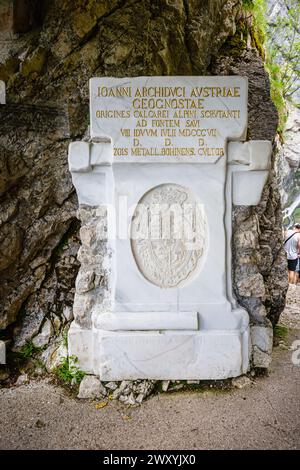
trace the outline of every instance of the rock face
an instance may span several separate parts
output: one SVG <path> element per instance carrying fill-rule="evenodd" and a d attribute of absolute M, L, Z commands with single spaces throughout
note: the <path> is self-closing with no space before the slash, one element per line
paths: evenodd
<path fill-rule="evenodd" d="M 268 78 L 249 31 L 244 41 L 240 38 L 248 27 L 240 0 L 146 0 L 139 2 L 131 0 L 76 0 L 40 1 L 43 13 L 27 32 L 17 35 L 12 31 L 3 42 L 0 60 L 0 79 L 7 83 L 7 105 L 0 105 L 1 122 L 0 137 L 1 166 L 0 179 L 0 269 L 1 291 L 0 329 L 7 329 L 8 336 L 13 333 L 15 349 L 19 349 L 31 338 L 48 330 L 55 337 L 59 336 L 71 320 L 76 277 L 79 263 L 76 257 L 79 246 L 78 237 L 79 222 L 76 218 L 77 202 L 67 165 L 67 148 L 70 141 L 81 140 L 87 134 L 88 120 L 88 79 L 93 76 L 237 74 L 249 76 L 249 139 L 275 139 L 277 121 L 277 113 L 270 99 Z M 237 297 L 247 309 L 253 323 L 268 326 L 270 321 L 276 322 L 283 307 L 286 287 L 285 260 L 281 247 L 281 214 L 279 193 L 272 175 L 265 189 L 262 201 L 258 209 L 236 207 L 233 250 L 234 256 L 234 284 Z M 83 278 L 77 280 L 77 291 L 83 300 L 86 289 L 95 289 L 95 282 L 100 283 L 101 273 L 90 272 Z M 84 227 L 87 232 L 87 245 L 91 243 L 89 229 Z M 80 249 L 80 258 L 83 263 L 84 249 Z"/>
<path fill-rule="evenodd" d="M 105 242 L 107 238 L 106 209 L 101 207 L 93 208 L 81 205 L 78 211 L 78 217 L 81 221 L 82 225 L 80 229 L 80 233 L 82 245 L 78 252 L 78 259 L 81 263 L 81 267 L 76 280 L 76 290 L 74 298 L 73 314 L 77 324 L 85 328 L 91 328 L 91 313 L 92 309 L 97 308 L 98 313 L 100 310 L 109 311 L 110 307 L 110 294 L 109 277 L 108 273 L 110 269 L 111 261 L 111 254 Z"/>
<path fill-rule="evenodd" d="M 232 378 L 232 383 L 233 387 L 240 389 L 242 389 L 252 384 L 252 383 L 251 379 L 244 375 L 233 379 Z"/>
<path fill-rule="evenodd" d="M 101 397 L 102 396 L 106 396 L 107 394 L 105 387 L 103 386 L 98 378 L 94 376 L 85 376 L 81 382 L 80 385 L 79 389 L 78 398 L 85 399 L 96 399 Z"/>
<path fill-rule="evenodd" d="M 292 217 L 295 210 L 300 204 L 300 110 L 290 105 L 288 109 L 288 118 L 284 135 L 284 143 L 278 145 L 279 149 L 275 163 L 276 165 L 281 198 L 285 216 L 287 217 L 286 222 L 290 224 L 293 220 Z"/>
<path fill-rule="evenodd" d="M 253 361 L 257 367 L 264 368 L 268 368 L 270 364 L 271 360 L 271 356 L 273 344 L 273 332 L 272 328 L 267 328 L 260 326 L 256 325 L 251 327 L 251 339 L 253 350 Z"/>

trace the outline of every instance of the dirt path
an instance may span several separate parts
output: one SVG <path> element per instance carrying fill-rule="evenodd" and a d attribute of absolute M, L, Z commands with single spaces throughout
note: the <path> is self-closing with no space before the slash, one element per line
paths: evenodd
<path fill-rule="evenodd" d="M 150 399 L 140 407 L 129 409 L 116 402 L 112 402 L 104 408 L 97 410 L 94 402 L 85 402 L 68 397 L 63 389 L 55 387 L 46 381 L 32 382 L 27 385 L 0 390 L 0 449 L 178 449 L 300 449 L 300 367 L 292 364 L 290 347 L 294 339 L 300 339 L 300 286 L 296 291 L 289 293 L 289 302 L 281 323 L 292 327 L 286 340 L 274 350 L 273 361 L 269 376 L 255 378 L 253 384 L 244 389 L 221 392 L 214 391 L 161 394 Z M 291 301 L 295 296 L 299 297 L 298 307 Z"/>

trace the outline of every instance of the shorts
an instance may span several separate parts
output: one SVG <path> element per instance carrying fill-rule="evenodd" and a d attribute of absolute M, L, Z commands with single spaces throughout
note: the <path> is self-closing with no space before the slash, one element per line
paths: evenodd
<path fill-rule="evenodd" d="M 297 266 L 298 262 L 298 258 L 294 259 L 296 260 L 288 260 L 288 270 L 290 271 L 294 271 L 295 273 Z"/>

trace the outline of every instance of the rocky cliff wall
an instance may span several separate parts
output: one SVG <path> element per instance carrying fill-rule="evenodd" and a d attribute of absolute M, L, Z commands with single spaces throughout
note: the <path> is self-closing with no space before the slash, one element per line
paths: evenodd
<path fill-rule="evenodd" d="M 300 210 L 295 211 L 300 204 L 300 110 L 290 104 L 288 108 L 288 117 L 284 134 L 284 142 L 277 145 L 279 150 L 276 159 L 276 166 L 282 204 L 286 217 L 284 221 L 286 225 L 290 225 L 291 223 L 300 221 Z"/>
<path fill-rule="evenodd" d="M 53 353 L 71 318 L 74 288 L 78 265 L 76 254 L 79 246 L 76 214 L 77 202 L 67 165 L 67 150 L 70 140 L 81 139 L 87 134 L 88 120 L 88 79 L 93 76 L 237 74 L 249 76 L 249 138 L 275 140 L 277 121 L 277 112 L 270 99 L 268 78 L 254 40 L 251 36 L 251 26 L 242 11 L 242 2 L 238 0 L 85 0 L 55 0 L 43 3 L 43 13 L 38 26 L 34 26 L 27 33 L 6 35 L 2 42 L 0 77 L 7 84 L 7 105 L 1 107 L 0 151 L 1 156 L 0 191 L 1 198 L 0 255 L 1 302 L 0 325 L 5 337 L 14 337 L 13 348 L 20 349 L 40 332 L 36 344 L 45 347 L 50 340 L 49 354 Z M 265 189 L 261 204 L 256 208 L 235 208 L 234 251 L 234 283 L 237 297 L 249 312 L 252 322 L 265 325 L 270 321 L 276 322 L 283 307 L 286 287 L 285 261 L 281 247 L 281 218 L 278 188 L 272 175 Z"/>

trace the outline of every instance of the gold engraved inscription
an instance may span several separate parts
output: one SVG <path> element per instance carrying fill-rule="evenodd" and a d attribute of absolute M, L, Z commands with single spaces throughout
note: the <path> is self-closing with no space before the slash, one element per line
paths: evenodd
<path fill-rule="evenodd" d="M 222 157 L 225 153 L 225 141 L 219 129 L 225 125 L 229 129 L 241 120 L 240 98 L 242 89 L 238 86 L 206 86 L 198 87 L 176 86 L 142 86 L 134 87 L 130 85 L 113 87 L 101 86 L 97 87 L 97 95 L 103 103 L 117 104 L 115 109 L 109 109 L 106 105 L 95 111 L 95 118 L 100 119 L 111 119 L 124 120 L 124 128 L 121 129 L 122 143 L 120 147 L 115 146 L 114 155 L 118 157 L 152 157 L 159 156 L 170 157 L 183 156 L 199 158 Z M 116 109 L 118 104 L 120 102 L 120 109 Z"/>

